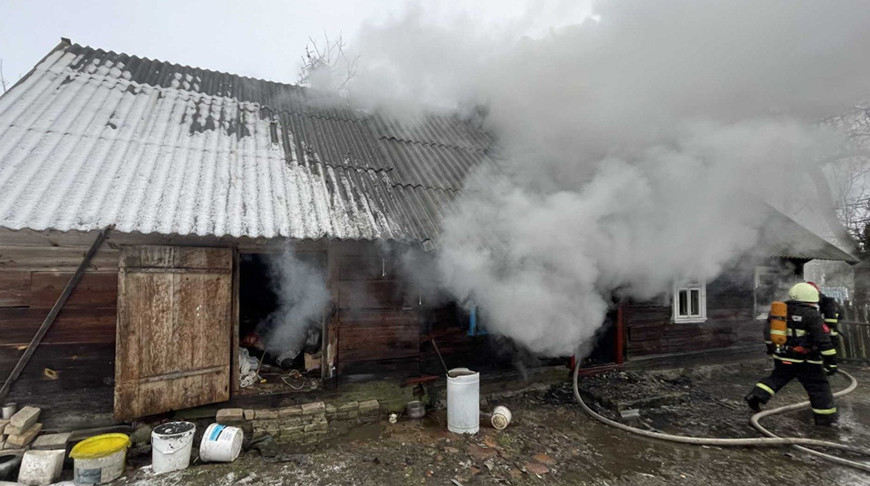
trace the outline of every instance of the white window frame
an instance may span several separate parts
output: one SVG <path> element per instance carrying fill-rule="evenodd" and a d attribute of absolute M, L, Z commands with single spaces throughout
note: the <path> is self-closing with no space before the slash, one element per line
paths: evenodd
<path fill-rule="evenodd" d="M 702 280 L 674 280 L 671 302 L 672 308 L 672 318 L 674 323 L 699 323 L 707 321 L 706 282 Z M 698 313 L 691 313 L 691 295 L 693 291 L 698 291 Z M 688 312 L 684 314 L 680 312 L 679 300 L 682 292 L 686 292 Z"/>

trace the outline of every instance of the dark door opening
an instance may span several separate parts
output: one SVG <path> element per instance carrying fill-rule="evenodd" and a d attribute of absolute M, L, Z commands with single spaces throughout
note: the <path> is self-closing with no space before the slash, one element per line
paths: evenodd
<path fill-rule="evenodd" d="M 295 294 L 279 295 L 288 276 L 276 268 L 276 260 L 281 256 L 268 254 L 241 254 L 239 260 L 239 337 L 240 395 L 255 395 L 306 391 L 318 388 L 320 384 L 321 323 L 322 313 L 302 317 L 287 311 L 287 307 L 296 304 L 292 299 Z"/>
<path fill-rule="evenodd" d="M 619 361 L 617 354 L 619 352 L 617 344 L 618 330 L 617 322 L 618 318 L 618 311 L 615 309 L 608 312 L 602 325 L 596 332 L 593 338 L 594 343 L 588 355 L 583 358 L 583 367 L 590 367 L 618 363 Z"/>

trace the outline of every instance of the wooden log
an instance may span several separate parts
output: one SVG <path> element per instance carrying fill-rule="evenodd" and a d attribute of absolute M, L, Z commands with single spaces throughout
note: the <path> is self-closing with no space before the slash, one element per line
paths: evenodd
<path fill-rule="evenodd" d="M 79 265 L 89 250 L 85 248 L 53 247 L 4 246 L 0 246 L 0 270 L 31 271 L 68 271 L 73 272 L 77 270 Z M 107 248 L 102 248 L 93 256 L 89 260 L 87 271 L 105 271 L 109 272 L 118 270 L 119 251 Z"/>
<path fill-rule="evenodd" d="M 16 395 L 25 394 L 35 396 L 46 395 L 41 403 L 49 402 L 63 392 L 80 388 L 94 389 L 108 386 L 108 395 L 112 394 L 114 366 L 114 343 L 55 344 L 42 342 L 11 392 Z M 0 372 L 9 374 L 24 351 L 9 347 L 0 347 Z M 55 374 L 51 377 L 45 373 L 46 369 L 52 370 Z"/>
<path fill-rule="evenodd" d="M 346 364 L 350 362 L 387 358 L 401 358 L 419 355 L 420 339 L 419 314 L 414 310 L 407 311 L 397 310 L 369 310 L 365 311 L 339 311 L 338 348 L 339 361 Z"/>
<path fill-rule="evenodd" d="M 10 307 L 29 306 L 31 298 L 31 272 L 27 271 L 0 271 L 0 307 Z"/>
<path fill-rule="evenodd" d="M 55 322 L 43 338 L 43 342 L 53 344 L 100 343 L 111 344 L 115 342 L 116 307 L 95 307 L 93 308 L 65 308 L 58 315 Z M 22 308 L 0 308 L 0 346 L 9 347 L 27 346 L 34 335 L 39 329 L 45 317 L 46 309 Z"/>
<path fill-rule="evenodd" d="M 341 255 L 339 263 L 339 280 L 344 281 L 371 280 L 390 280 L 395 279 L 396 275 L 395 263 L 391 259 L 387 259 L 376 255 L 372 256 L 346 255 Z"/>
<path fill-rule="evenodd" d="M 80 281 L 67 300 L 64 308 L 83 307 L 115 307 L 117 302 L 118 275 L 116 271 L 108 273 L 96 273 L 88 272 L 83 275 Z M 46 309 L 53 305 L 73 275 L 71 272 L 32 272 L 30 307 Z"/>
<path fill-rule="evenodd" d="M 333 284 L 337 286 L 339 297 L 339 308 L 344 309 L 392 309 L 406 307 L 416 307 L 414 296 L 408 295 L 407 288 L 401 285 L 396 281 L 340 281 Z"/>

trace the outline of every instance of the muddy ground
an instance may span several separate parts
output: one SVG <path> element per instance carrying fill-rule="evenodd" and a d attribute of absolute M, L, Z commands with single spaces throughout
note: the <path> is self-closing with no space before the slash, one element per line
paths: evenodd
<path fill-rule="evenodd" d="M 504 432 L 485 426 L 475 436 L 463 437 L 447 432 L 445 411 L 430 412 L 424 420 L 401 420 L 393 425 L 387 421 L 353 430 L 350 435 L 307 449 L 292 447 L 266 450 L 268 458 L 251 449 L 232 464 L 194 464 L 186 470 L 155 477 L 145 465 L 147 459 L 132 459 L 127 475 L 115 484 L 136 485 L 206 485 L 210 486 L 303 484 L 380 485 L 417 484 L 519 484 L 658 485 L 682 484 L 821 485 L 849 485 L 870 484 L 870 475 L 819 461 L 793 449 L 729 449 L 674 444 L 636 437 L 599 423 L 587 417 L 573 401 L 566 371 L 565 381 L 546 390 L 516 396 L 499 401 L 513 412 L 514 420 Z M 770 366 L 765 360 L 722 367 L 707 367 L 687 371 L 613 373 L 583 380 L 584 390 L 609 407 L 640 405 L 640 419 L 632 419 L 636 425 L 672 433 L 729 437 L 757 437 L 757 433 L 747 424 L 751 413 L 744 405 L 741 398 Z M 809 412 L 797 412 L 765 420 L 774 432 L 850 442 L 870 448 L 870 368 L 850 366 L 861 385 L 856 392 L 839 400 L 843 426 L 835 430 L 814 428 Z M 782 405 L 805 398 L 796 381 L 776 396 L 769 406 Z M 833 381 L 835 389 L 846 387 L 846 380 L 837 376 Z"/>

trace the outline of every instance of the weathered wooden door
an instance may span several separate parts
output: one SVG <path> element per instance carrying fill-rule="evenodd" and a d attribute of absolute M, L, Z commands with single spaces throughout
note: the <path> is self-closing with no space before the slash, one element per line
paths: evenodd
<path fill-rule="evenodd" d="M 229 396 L 231 371 L 232 293 L 232 249 L 158 246 L 140 246 L 122 248 L 120 261 L 115 376 L 115 418 L 123 420 L 227 400 Z"/>

